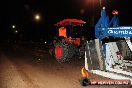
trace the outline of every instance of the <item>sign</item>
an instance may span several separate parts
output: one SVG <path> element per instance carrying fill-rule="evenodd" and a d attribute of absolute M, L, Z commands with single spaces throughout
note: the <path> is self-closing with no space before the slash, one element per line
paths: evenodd
<path fill-rule="evenodd" d="M 121 37 L 132 37 L 132 27 L 116 27 L 112 28 L 102 28 L 103 37 L 104 36 L 108 36 Z"/>

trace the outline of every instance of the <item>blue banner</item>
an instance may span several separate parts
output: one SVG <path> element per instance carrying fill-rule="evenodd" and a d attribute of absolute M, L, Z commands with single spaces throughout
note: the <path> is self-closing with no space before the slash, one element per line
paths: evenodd
<path fill-rule="evenodd" d="M 121 37 L 132 37 L 132 27 L 116 27 L 114 28 L 102 28 L 103 36 L 108 36 Z"/>

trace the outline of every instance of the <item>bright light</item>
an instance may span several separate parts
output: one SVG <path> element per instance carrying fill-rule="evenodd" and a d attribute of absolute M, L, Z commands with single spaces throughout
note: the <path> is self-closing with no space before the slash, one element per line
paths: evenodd
<path fill-rule="evenodd" d="M 112 14 L 114 14 L 118 15 L 118 11 L 116 10 L 114 10 L 113 9 Z"/>
<path fill-rule="evenodd" d="M 35 19 L 38 20 L 40 20 L 40 15 L 38 13 L 36 16 L 35 14 Z"/>
<path fill-rule="evenodd" d="M 12 25 L 13 30 L 15 28 L 17 27 L 14 25 Z"/>
<path fill-rule="evenodd" d="M 104 10 L 107 8 L 105 7 L 101 8 Z"/>
<path fill-rule="evenodd" d="M 16 33 L 18 33 L 17 29 L 15 32 Z"/>
<path fill-rule="evenodd" d="M 47 43 L 46 41 L 45 44 Z"/>

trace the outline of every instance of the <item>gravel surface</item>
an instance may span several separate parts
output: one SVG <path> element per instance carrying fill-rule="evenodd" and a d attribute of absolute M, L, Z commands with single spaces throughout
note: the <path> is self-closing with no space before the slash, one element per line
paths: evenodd
<path fill-rule="evenodd" d="M 1 51 L 0 56 L 0 88 L 132 88 L 132 86 L 128 85 L 93 85 L 84 87 L 80 85 L 79 81 L 81 77 L 81 69 L 84 65 L 84 61 L 80 59 L 75 59 L 69 62 L 63 63 L 59 63 L 52 57 L 47 52 L 43 53 L 43 57 L 41 57 L 41 58 L 37 56 L 37 57 L 30 53 L 31 50 L 25 50 L 27 49 L 21 50 L 19 50 L 15 49 L 15 51 L 11 50 L 5 51 Z M 90 75 L 90 79 L 98 79 L 103 80 L 108 79 L 97 75 L 91 74 Z"/>

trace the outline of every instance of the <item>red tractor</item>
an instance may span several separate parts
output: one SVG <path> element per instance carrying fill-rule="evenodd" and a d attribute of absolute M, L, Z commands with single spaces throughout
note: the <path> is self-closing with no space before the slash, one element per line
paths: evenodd
<path fill-rule="evenodd" d="M 81 20 L 73 19 L 65 19 L 61 21 L 55 24 L 55 25 L 57 28 L 58 30 L 59 28 L 59 34 L 58 32 L 59 36 L 54 40 L 54 56 L 58 62 L 64 62 L 69 60 L 74 57 L 84 57 L 84 52 L 85 48 L 84 41 L 85 43 L 84 39 L 83 35 L 84 36 L 82 32 L 85 30 L 82 29 L 83 25 L 83 24 L 87 23 Z"/>

